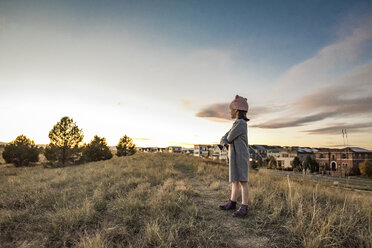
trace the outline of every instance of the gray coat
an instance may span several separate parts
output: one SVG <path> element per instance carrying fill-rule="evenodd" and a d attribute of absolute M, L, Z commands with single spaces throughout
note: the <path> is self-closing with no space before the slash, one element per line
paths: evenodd
<path fill-rule="evenodd" d="M 232 128 L 223 136 L 220 142 L 221 145 L 228 145 L 229 147 L 228 151 L 229 165 L 229 182 L 240 181 L 248 181 L 249 156 L 248 142 L 247 133 L 247 122 L 243 119 L 237 119 L 233 124 Z"/>

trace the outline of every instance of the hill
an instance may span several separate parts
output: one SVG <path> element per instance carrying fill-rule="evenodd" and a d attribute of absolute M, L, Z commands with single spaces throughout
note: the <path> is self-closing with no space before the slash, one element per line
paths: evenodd
<path fill-rule="evenodd" d="M 0 241 L 3 247 L 201 247 L 323 247 L 327 246 L 348 247 L 372 247 L 371 212 L 372 196 L 367 193 L 352 192 L 326 187 L 308 182 L 295 181 L 284 178 L 250 172 L 250 188 L 249 215 L 246 219 L 234 219 L 232 213 L 219 210 L 217 205 L 229 198 L 228 167 L 217 162 L 171 153 L 137 153 L 129 157 L 114 158 L 108 161 L 90 163 L 82 165 L 51 169 L 40 166 L 26 168 L 0 167 Z"/>

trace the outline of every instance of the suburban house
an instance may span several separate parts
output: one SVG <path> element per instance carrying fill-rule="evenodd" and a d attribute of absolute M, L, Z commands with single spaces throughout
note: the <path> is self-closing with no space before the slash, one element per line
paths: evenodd
<path fill-rule="evenodd" d="M 228 162 L 228 150 L 227 146 L 224 146 L 219 144 L 215 144 L 214 146 L 213 144 L 213 148 L 212 159 L 214 160 L 218 160 L 226 162 Z"/>
<path fill-rule="evenodd" d="M 295 157 L 298 157 L 300 162 L 303 163 L 306 159 L 307 156 L 310 156 L 310 158 L 315 159 L 315 154 L 318 150 L 316 149 L 303 147 L 293 146 L 291 147 L 284 147 L 279 153 L 276 158 L 277 162 L 277 166 L 283 169 L 293 168 L 292 167 L 292 163 Z"/>
<path fill-rule="evenodd" d="M 182 148 L 182 149 L 181 153 L 187 155 L 193 155 L 194 154 L 194 150 L 189 148 Z"/>
<path fill-rule="evenodd" d="M 280 146 L 268 146 L 266 147 L 267 153 L 267 158 L 269 158 L 271 156 L 273 156 L 276 160 L 279 156 L 280 158 L 280 152 L 283 148 Z"/>
<path fill-rule="evenodd" d="M 205 145 L 197 144 L 199 145 L 194 145 L 194 156 L 199 157 L 206 157 L 204 158 L 210 157 L 210 148 L 214 148 L 213 147 L 212 145 Z"/>
<path fill-rule="evenodd" d="M 342 176 L 353 175 L 358 174 L 359 170 L 359 163 L 363 162 L 364 160 L 368 160 L 372 161 L 372 151 L 361 148 L 355 147 L 347 147 L 343 149 L 334 149 L 322 148 L 318 150 L 315 154 L 315 158 L 319 165 L 319 169 L 320 173 L 329 175 L 334 176 Z"/>
<path fill-rule="evenodd" d="M 154 153 L 161 152 L 166 152 L 167 150 L 166 148 L 156 147 L 136 147 L 137 152 L 138 151 L 145 152 L 150 152 Z"/>
<path fill-rule="evenodd" d="M 266 147 L 268 146 L 262 145 L 252 145 L 248 146 L 250 147 L 250 153 L 251 151 L 254 152 L 256 155 L 257 153 L 257 158 L 254 159 L 258 160 L 259 158 L 259 157 L 263 160 L 267 158 L 267 151 Z"/>
<path fill-rule="evenodd" d="M 168 152 L 173 153 L 181 153 L 182 151 L 182 147 L 180 146 L 170 146 L 166 148 Z"/>
<path fill-rule="evenodd" d="M 298 147 L 285 147 L 279 152 L 279 156 L 277 158 L 276 156 L 277 163 L 277 167 L 284 169 L 292 168 L 292 162 L 297 155 L 298 151 Z"/>

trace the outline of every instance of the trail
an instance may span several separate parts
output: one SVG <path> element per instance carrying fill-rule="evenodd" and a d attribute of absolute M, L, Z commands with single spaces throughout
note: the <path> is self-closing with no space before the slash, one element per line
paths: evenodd
<path fill-rule="evenodd" d="M 200 214 L 205 218 L 211 221 L 220 223 L 222 229 L 229 233 L 229 235 L 232 239 L 232 243 L 227 247 L 234 247 L 238 248 L 243 247 L 257 248 L 270 247 L 269 238 L 255 235 L 249 231 L 244 220 L 249 217 L 249 212 L 245 219 L 235 218 L 232 215 L 234 210 L 226 211 L 220 210 L 218 206 L 227 201 L 228 195 L 226 199 L 223 199 L 224 195 L 221 195 L 220 190 L 211 188 L 209 182 L 199 180 L 195 177 L 194 172 L 185 166 L 176 168 L 183 173 L 187 182 L 198 194 L 195 198 L 195 203 L 197 204 Z"/>

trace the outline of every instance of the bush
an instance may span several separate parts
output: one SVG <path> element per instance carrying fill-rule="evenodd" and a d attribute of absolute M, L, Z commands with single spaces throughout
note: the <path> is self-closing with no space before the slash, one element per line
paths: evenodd
<path fill-rule="evenodd" d="M 297 172 L 302 170 L 301 162 L 297 156 L 296 156 L 292 162 L 292 165 L 293 171 L 297 171 Z"/>
<path fill-rule="evenodd" d="M 254 159 L 253 158 L 250 162 L 251 168 L 253 169 L 257 169 L 258 167 L 258 162 Z"/>
<path fill-rule="evenodd" d="M 135 154 L 136 150 L 135 149 L 135 145 L 132 140 L 132 139 L 125 135 L 119 140 L 119 142 L 117 146 L 116 145 L 117 151 L 117 156 L 124 156 L 131 155 Z"/>
<path fill-rule="evenodd" d="M 308 169 L 312 172 L 311 173 L 315 172 L 319 172 L 319 165 L 316 161 L 316 160 L 310 157 L 310 155 L 307 155 L 307 156 L 305 160 L 303 165 L 303 169 Z"/>
<path fill-rule="evenodd" d="M 80 130 L 74 121 L 70 117 L 65 116 L 55 125 L 49 133 L 50 143 L 45 149 L 44 153 L 47 160 L 49 160 L 51 163 L 58 162 L 63 165 L 67 163 L 76 163 L 80 160 L 81 156 L 81 150 L 82 150 L 79 146 L 83 139 L 83 133 L 81 128 Z"/>
<path fill-rule="evenodd" d="M 83 155 L 84 161 L 90 162 L 93 161 L 107 160 L 112 158 L 113 156 L 108 146 L 105 138 L 100 138 L 99 136 L 95 135 L 93 140 L 85 147 L 83 149 Z"/>
<path fill-rule="evenodd" d="M 363 162 L 359 163 L 359 169 L 362 176 L 372 177 L 372 162 L 369 160 L 364 160 Z"/>
<path fill-rule="evenodd" d="M 39 160 L 39 150 L 35 145 L 34 141 L 30 139 L 23 135 L 19 135 L 16 139 L 5 146 L 2 156 L 7 163 L 12 163 L 16 166 L 27 166 L 32 162 L 38 162 Z"/>
<path fill-rule="evenodd" d="M 270 156 L 267 160 L 267 168 L 270 169 L 275 169 L 277 167 L 277 163 L 275 158 L 272 156 Z"/>

